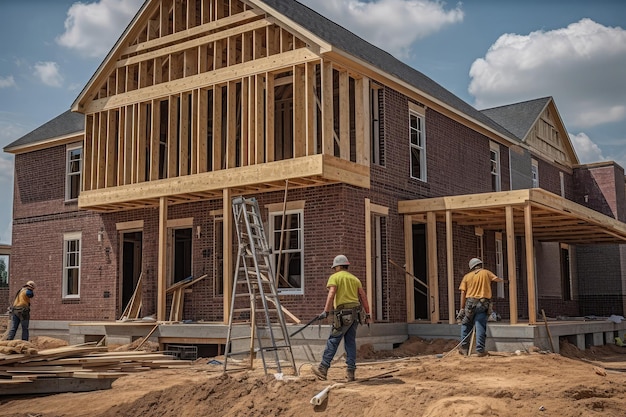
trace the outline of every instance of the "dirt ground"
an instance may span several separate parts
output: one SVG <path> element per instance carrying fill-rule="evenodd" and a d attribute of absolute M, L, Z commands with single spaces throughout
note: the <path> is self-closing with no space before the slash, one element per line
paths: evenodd
<path fill-rule="evenodd" d="M 198 416 L 315 416 L 319 415 L 380 417 L 395 416 L 596 416 L 626 416 L 626 349 L 614 345 L 590 348 L 582 352 L 567 342 L 561 345 L 561 354 L 522 351 L 515 353 L 492 352 L 487 357 L 461 356 L 454 349 L 456 341 L 411 338 L 397 349 L 387 352 L 376 352 L 367 345 L 360 348 L 358 358 L 357 383 L 343 383 L 345 367 L 341 356 L 331 368 L 328 382 L 314 379 L 310 363 L 299 363 L 299 377 L 286 375 L 280 380 L 273 375 L 264 376 L 262 365 L 254 370 L 223 373 L 223 366 L 208 363 L 214 358 L 200 358 L 189 367 L 138 372 L 117 379 L 110 390 L 81 393 L 66 393 L 43 396 L 0 397 L 0 415 L 25 417 L 96 416 L 108 417 L 151 416 L 167 417 Z M 332 386 L 325 401 L 315 407 L 309 400 L 328 386 Z M 364 380 L 385 373 L 383 377 Z"/>

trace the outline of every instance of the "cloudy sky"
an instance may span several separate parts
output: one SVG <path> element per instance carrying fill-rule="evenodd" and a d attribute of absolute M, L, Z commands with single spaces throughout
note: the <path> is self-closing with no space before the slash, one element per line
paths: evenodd
<path fill-rule="evenodd" d="M 457 3 L 429 0 L 300 0 L 305 4 L 417 69 L 478 109 L 482 109 L 547 96 L 554 96 L 581 163 L 612 159 L 626 168 L 626 2 L 621 0 L 469 0 Z M 0 146 L 5 146 L 67 110 L 142 4 L 144 0 L 7 0 L 0 3 Z M 0 243 L 11 243 L 12 192 L 13 188 L 13 155 L 2 153 L 0 159 Z"/>

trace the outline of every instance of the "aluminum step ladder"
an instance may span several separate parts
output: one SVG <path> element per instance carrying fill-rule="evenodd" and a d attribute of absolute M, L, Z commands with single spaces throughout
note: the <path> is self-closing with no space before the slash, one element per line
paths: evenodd
<path fill-rule="evenodd" d="M 254 358 L 260 355 L 266 376 L 269 369 L 275 369 L 275 373 L 282 374 L 282 367 L 292 367 L 294 376 L 298 374 L 282 308 L 279 300 L 275 283 L 275 276 L 270 259 L 271 251 L 267 242 L 257 200 L 253 198 L 236 197 L 231 201 L 238 240 L 238 250 L 237 261 L 234 273 L 228 331 L 224 357 L 224 371 L 254 367 Z M 250 361 L 246 365 L 246 355 Z"/>

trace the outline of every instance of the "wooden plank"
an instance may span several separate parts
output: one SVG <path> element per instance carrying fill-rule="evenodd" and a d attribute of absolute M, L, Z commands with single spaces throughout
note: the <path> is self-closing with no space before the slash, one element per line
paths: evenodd
<path fill-rule="evenodd" d="M 453 240 L 453 233 L 452 212 L 449 210 L 446 211 L 446 251 L 447 273 L 448 306 L 449 324 L 453 324 L 456 322 L 455 311 L 455 296 L 454 296 L 456 288 L 454 286 L 454 263 Z"/>
<path fill-rule="evenodd" d="M 436 219 L 435 213 L 429 212 L 427 215 L 427 223 L 426 227 L 427 239 L 427 256 L 428 262 L 427 266 L 428 270 L 429 298 L 430 298 L 429 303 L 431 313 L 430 318 L 431 323 L 436 324 L 440 319 L 439 289 L 438 270 L 437 230 Z"/>
<path fill-rule="evenodd" d="M 517 288 L 517 277 L 516 254 L 515 229 L 513 213 L 513 210 L 511 206 L 506 206 L 506 238 L 507 244 L 506 248 L 507 254 L 507 267 L 509 286 L 509 296 L 510 304 L 509 308 L 510 314 L 510 324 L 513 325 L 517 324 L 518 320 Z"/>
<path fill-rule="evenodd" d="M 159 227 L 158 252 L 157 275 L 157 321 L 161 321 L 165 319 L 166 298 L 165 294 L 166 286 L 167 250 L 166 246 L 167 240 L 167 229 L 168 203 L 166 197 L 160 198 L 159 211 Z"/>
<path fill-rule="evenodd" d="M 339 141 L 340 157 L 341 159 L 350 160 L 350 123 L 349 84 L 349 77 L 347 71 L 343 70 L 339 70 L 339 110 L 338 114 L 339 120 Z"/>
<path fill-rule="evenodd" d="M 322 154 L 334 155 L 334 138 L 333 115 L 333 72 L 332 63 L 326 60 L 323 60 L 321 65 L 322 103 L 321 107 L 322 119 Z"/>

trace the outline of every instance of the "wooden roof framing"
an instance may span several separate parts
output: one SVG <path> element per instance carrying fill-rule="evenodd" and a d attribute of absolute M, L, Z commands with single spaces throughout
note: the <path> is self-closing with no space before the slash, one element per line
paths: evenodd
<path fill-rule="evenodd" d="M 542 189 L 537 188 L 520 190 L 478 194 L 464 195 L 405 201 L 399 202 L 399 213 L 425 217 L 428 212 L 434 212 L 438 222 L 445 222 L 446 212 L 451 211 L 453 223 L 463 226 L 481 227 L 485 230 L 500 231 L 506 230 L 506 207 L 511 207 L 513 214 L 515 234 L 523 234 L 525 229 L 524 210 L 528 205 L 532 209 L 532 230 L 534 239 L 540 241 L 570 243 L 568 244 L 626 243 L 626 224 Z"/>

